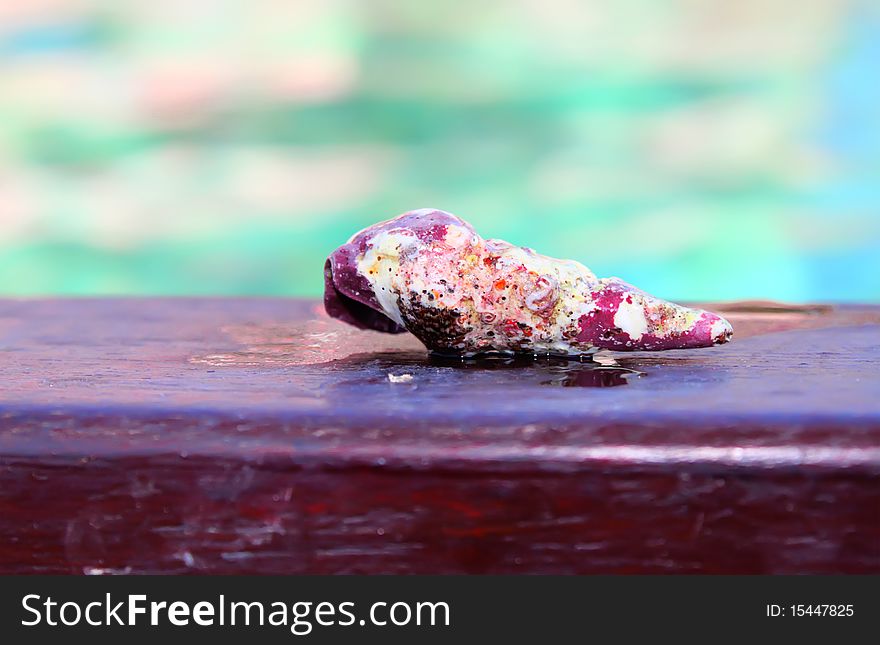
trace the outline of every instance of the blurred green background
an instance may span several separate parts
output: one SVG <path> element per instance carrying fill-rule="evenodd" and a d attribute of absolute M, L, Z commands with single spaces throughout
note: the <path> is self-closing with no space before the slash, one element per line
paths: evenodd
<path fill-rule="evenodd" d="M 420 206 L 446 209 L 470 220 L 483 235 L 526 245 L 550 255 L 579 259 L 601 275 L 617 275 L 664 298 L 880 301 L 880 2 L 855 0 L 592 0 L 442 2 L 390 0 L 105 0 L 0 0 L 0 293 L 7 295 L 86 294 L 319 295 L 323 259 L 354 230 Z"/>

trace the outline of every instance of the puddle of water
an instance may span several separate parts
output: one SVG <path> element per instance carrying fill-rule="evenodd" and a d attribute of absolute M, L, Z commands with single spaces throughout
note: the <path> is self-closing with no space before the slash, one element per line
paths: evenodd
<path fill-rule="evenodd" d="M 628 384 L 628 379 L 641 376 L 641 373 L 634 370 L 619 368 L 598 367 L 593 369 L 577 371 L 555 379 L 541 382 L 542 385 L 566 387 L 614 387 Z"/>

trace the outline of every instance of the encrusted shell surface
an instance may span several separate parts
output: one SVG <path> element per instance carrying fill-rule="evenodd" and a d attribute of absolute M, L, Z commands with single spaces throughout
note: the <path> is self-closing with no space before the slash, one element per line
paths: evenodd
<path fill-rule="evenodd" d="M 570 355 L 588 354 L 602 348 L 623 351 L 704 347 L 729 341 L 733 331 L 728 321 L 708 311 L 681 306 L 653 297 L 616 278 L 598 278 L 580 262 L 551 258 L 500 240 L 481 238 L 470 224 L 449 213 L 433 209 L 419 209 L 363 229 L 331 254 L 325 265 L 325 307 L 329 315 L 362 328 L 392 333 L 410 331 L 434 352 L 467 356 L 491 351 Z"/>

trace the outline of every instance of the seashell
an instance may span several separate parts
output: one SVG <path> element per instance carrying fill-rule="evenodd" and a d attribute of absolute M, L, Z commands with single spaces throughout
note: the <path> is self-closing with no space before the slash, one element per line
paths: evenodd
<path fill-rule="evenodd" d="M 732 327 L 724 318 L 704 310 L 681 306 L 652 296 L 616 278 L 599 278 L 579 262 L 551 258 L 500 240 L 480 238 L 471 225 L 448 212 L 422 208 L 365 228 L 332 253 L 325 264 L 325 308 L 329 315 L 360 328 L 390 333 L 411 332 L 433 352 L 466 356 L 489 352 L 582 355 L 605 349 L 621 351 L 658 350 L 705 347 L 727 342 L 732 337 Z"/>

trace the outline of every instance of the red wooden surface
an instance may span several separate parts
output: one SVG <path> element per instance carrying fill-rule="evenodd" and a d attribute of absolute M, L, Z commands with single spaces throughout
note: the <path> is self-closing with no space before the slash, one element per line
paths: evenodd
<path fill-rule="evenodd" d="M 153 300 L 0 301 L 0 572 L 422 573 L 763 572 L 880 572 L 880 308 L 786 308 L 756 302 L 721 308 L 737 329 L 734 343 L 706 350 L 601 356 L 603 367 L 560 361 L 461 363 L 429 359 L 414 339 L 353 330 L 326 318 L 311 300 Z"/>

